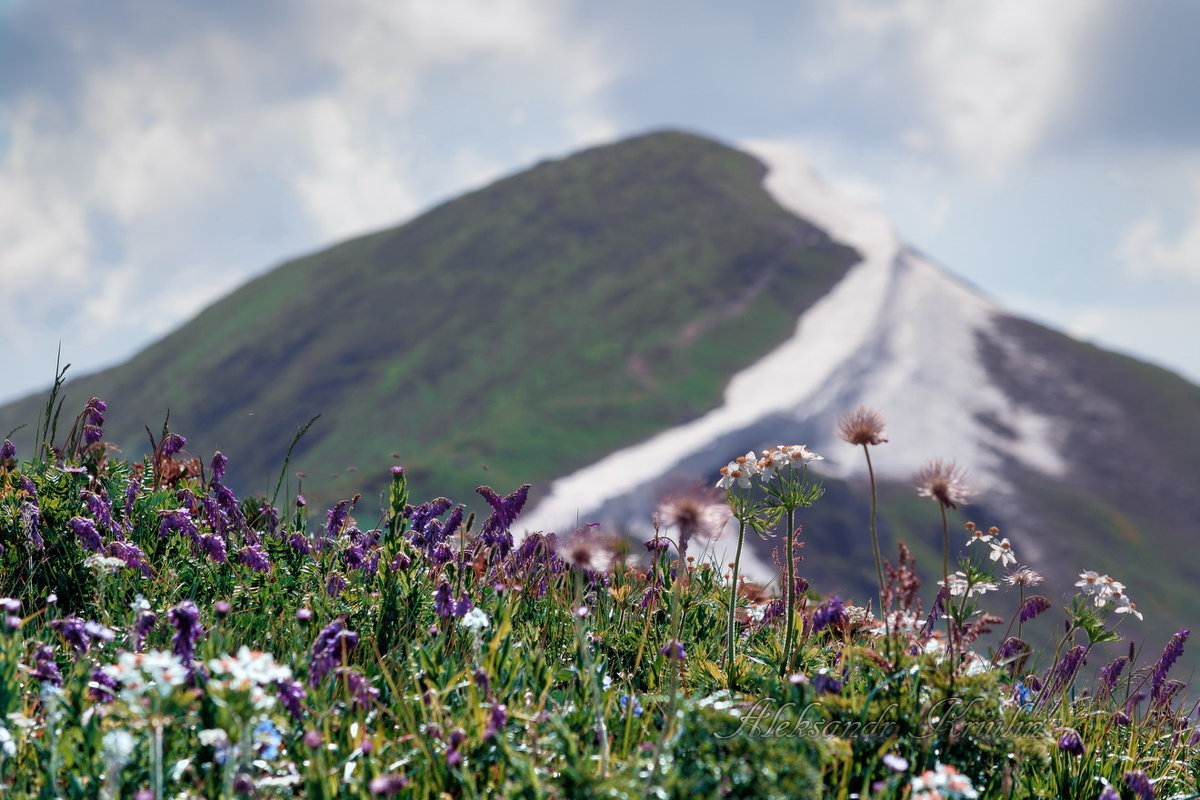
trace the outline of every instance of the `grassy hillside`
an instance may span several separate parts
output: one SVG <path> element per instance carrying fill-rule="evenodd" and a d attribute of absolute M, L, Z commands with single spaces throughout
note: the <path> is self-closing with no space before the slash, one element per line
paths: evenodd
<path fill-rule="evenodd" d="M 294 431 L 315 413 L 323 415 L 298 448 L 294 468 L 307 472 L 306 492 L 323 502 L 365 487 L 354 469 L 376 476 L 397 459 L 409 466 L 417 492 L 432 488 L 464 498 L 481 482 L 507 489 L 532 479 L 536 485 L 714 406 L 727 379 L 790 335 L 798 315 L 842 276 L 855 255 L 780 208 L 762 187 L 765 167 L 752 157 L 697 136 L 665 131 L 546 163 L 437 208 L 404 225 L 288 262 L 242 287 L 125 364 L 70 384 L 68 410 L 97 394 L 111 404 L 106 435 L 134 456 L 145 445 L 144 425 L 158 431 L 168 408 L 173 429 L 191 437 L 190 450 L 205 457 L 218 445 L 230 458 L 230 481 L 244 491 L 261 491 L 273 484 Z M 38 397 L 0 409 L 0 429 L 35 420 Z"/>

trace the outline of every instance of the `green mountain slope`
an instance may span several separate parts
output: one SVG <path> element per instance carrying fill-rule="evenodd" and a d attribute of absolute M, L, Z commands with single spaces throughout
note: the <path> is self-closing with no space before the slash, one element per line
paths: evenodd
<path fill-rule="evenodd" d="M 287 262 L 240 288 L 128 362 L 69 384 L 66 409 L 75 409 L 92 394 L 110 402 L 107 437 L 132 454 L 145 448 L 144 425 L 157 432 L 169 408 L 172 428 L 190 437 L 189 451 L 205 457 L 218 447 L 230 457 L 230 482 L 243 492 L 261 492 L 273 485 L 294 430 L 314 414 L 323 415 L 298 447 L 292 466 L 307 473 L 305 493 L 318 502 L 380 487 L 394 451 L 410 470 L 417 496 L 433 492 L 466 500 L 479 482 L 507 490 L 523 482 L 541 483 L 714 406 L 728 377 L 791 335 L 797 316 L 842 277 L 855 255 L 779 207 L 761 186 L 766 168 L 751 156 L 686 133 L 663 131 L 549 162 L 441 206 L 406 224 Z M 35 420 L 39 397 L 0 407 L 0 429 Z"/>

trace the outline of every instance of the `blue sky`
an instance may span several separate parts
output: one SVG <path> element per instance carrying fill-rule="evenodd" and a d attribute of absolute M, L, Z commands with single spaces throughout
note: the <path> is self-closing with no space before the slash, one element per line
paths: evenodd
<path fill-rule="evenodd" d="M 1199 4 L 1186 0 L 1082 0 L 761 2 L 748 7 L 718 2 L 583 2 L 228 0 L 0 0 L 0 305 L 4 334 L 0 399 L 19 396 L 48 384 L 59 341 L 75 375 L 123 360 L 244 281 L 281 261 L 344 237 L 397 223 L 438 202 L 549 157 L 655 128 L 682 127 L 730 142 L 769 142 L 802 153 L 833 185 L 889 214 L 910 243 L 1021 314 L 1200 379 L 1200 105 Z"/>

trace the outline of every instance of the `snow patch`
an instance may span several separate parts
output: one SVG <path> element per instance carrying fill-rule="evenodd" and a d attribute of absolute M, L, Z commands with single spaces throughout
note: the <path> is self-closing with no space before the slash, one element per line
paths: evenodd
<path fill-rule="evenodd" d="M 905 480 L 930 457 L 952 458 L 972 471 L 977 489 L 1002 491 L 1009 458 L 1048 474 L 1061 475 L 1066 469 L 1055 447 L 1053 421 L 1022 407 L 991 382 L 978 354 L 979 335 L 1004 339 L 994 321 L 1004 312 L 993 302 L 902 245 L 886 216 L 851 205 L 822 183 L 808 164 L 773 145 L 750 145 L 750 149 L 772 165 L 765 185 L 781 204 L 858 251 L 862 258 L 831 291 L 801 316 L 792 338 L 731 379 L 720 406 L 695 420 L 660 433 L 553 482 L 547 495 L 523 520 L 527 530 L 559 530 L 654 481 L 668 471 L 775 414 L 803 422 L 817 434 L 807 444 L 827 457 L 821 466 L 828 475 L 849 476 L 866 472 L 859 454 L 833 436 L 837 416 L 859 405 L 873 406 L 887 417 L 890 444 L 882 447 L 874 461 L 878 474 Z M 756 444 L 753 440 L 715 457 L 706 478 L 715 480 L 718 467 Z M 723 565 L 736 537 L 726 532 L 715 552 Z M 753 562 L 744 571 L 761 578 L 775 573 L 766 563 Z M 639 527 L 648 519 L 649 509 L 641 521 L 623 518 L 619 523 Z"/>

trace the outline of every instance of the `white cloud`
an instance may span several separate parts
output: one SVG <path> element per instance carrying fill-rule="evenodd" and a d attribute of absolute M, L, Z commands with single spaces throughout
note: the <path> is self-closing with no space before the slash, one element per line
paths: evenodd
<path fill-rule="evenodd" d="M 884 41 L 892 41 L 903 55 L 900 63 L 872 65 L 910 75 L 919 84 L 911 95 L 920 99 L 923 122 L 900 133 L 899 140 L 918 150 L 943 149 L 966 166 L 985 176 L 999 176 L 1038 146 L 1070 106 L 1071 92 L 1087 69 L 1091 42 L 1109 14 L 1109 4 L 1083 0 L 1046 3 L 1041 0 L 1009 0 L 993 3 L 963 3 L 950 0 L 918 0 L 885 4 L 872 0 L 851 0 L 834 5 L 835 20 L 845 35 L 858 38 L 853 53 L 879 52 Z"/>
<path fill-rule="evenodd" d="M 1116 249 L 1117 259 L 1131 275 L 1142 277 L 1180 277 L 1200 282 L 1200 176 L 1194 182 L 1194 200 L 1183 226 L 1173 233 L 1160 215 L 1151 213 L 1137 219 L 1125 231 Z"/>
<path fill-rule="evenodd" d="M 162 8 L 158 27 L 132 23 L 109 38 L 88 27 L 87 15 L 41 16 L 45 30 L 32 31 L 70 74 L 71 92 L 17 91 L 0 99 L 0 242 L 1 316 L 27 340 L 110 341 L 124 350 L 97 359 L 90 343 L 87 357 L 64 353 L 87 369 L 187 318 L 197 306 L 283 257 L 341 237 L 392 224 L 429 205 L 540 157 L 606 139 L 616 132 L 601 101 L 610 70 L 588 31 L 573 30 L 565 10 L 535 2 L 496 3 L 477 0 L 389 3 L 355 0 L 334 5 L 316 2 L 287 4 L 287 19 L 242 26 L 239 11 L 217 21 L 192 8 L 163 29 L 161 23 L 180 9 Z M 21 366 L 6 395 L 41 383 L 42 360 Z M 520 105 L 507 106 L 509 94 L 520 94 Z"/>

